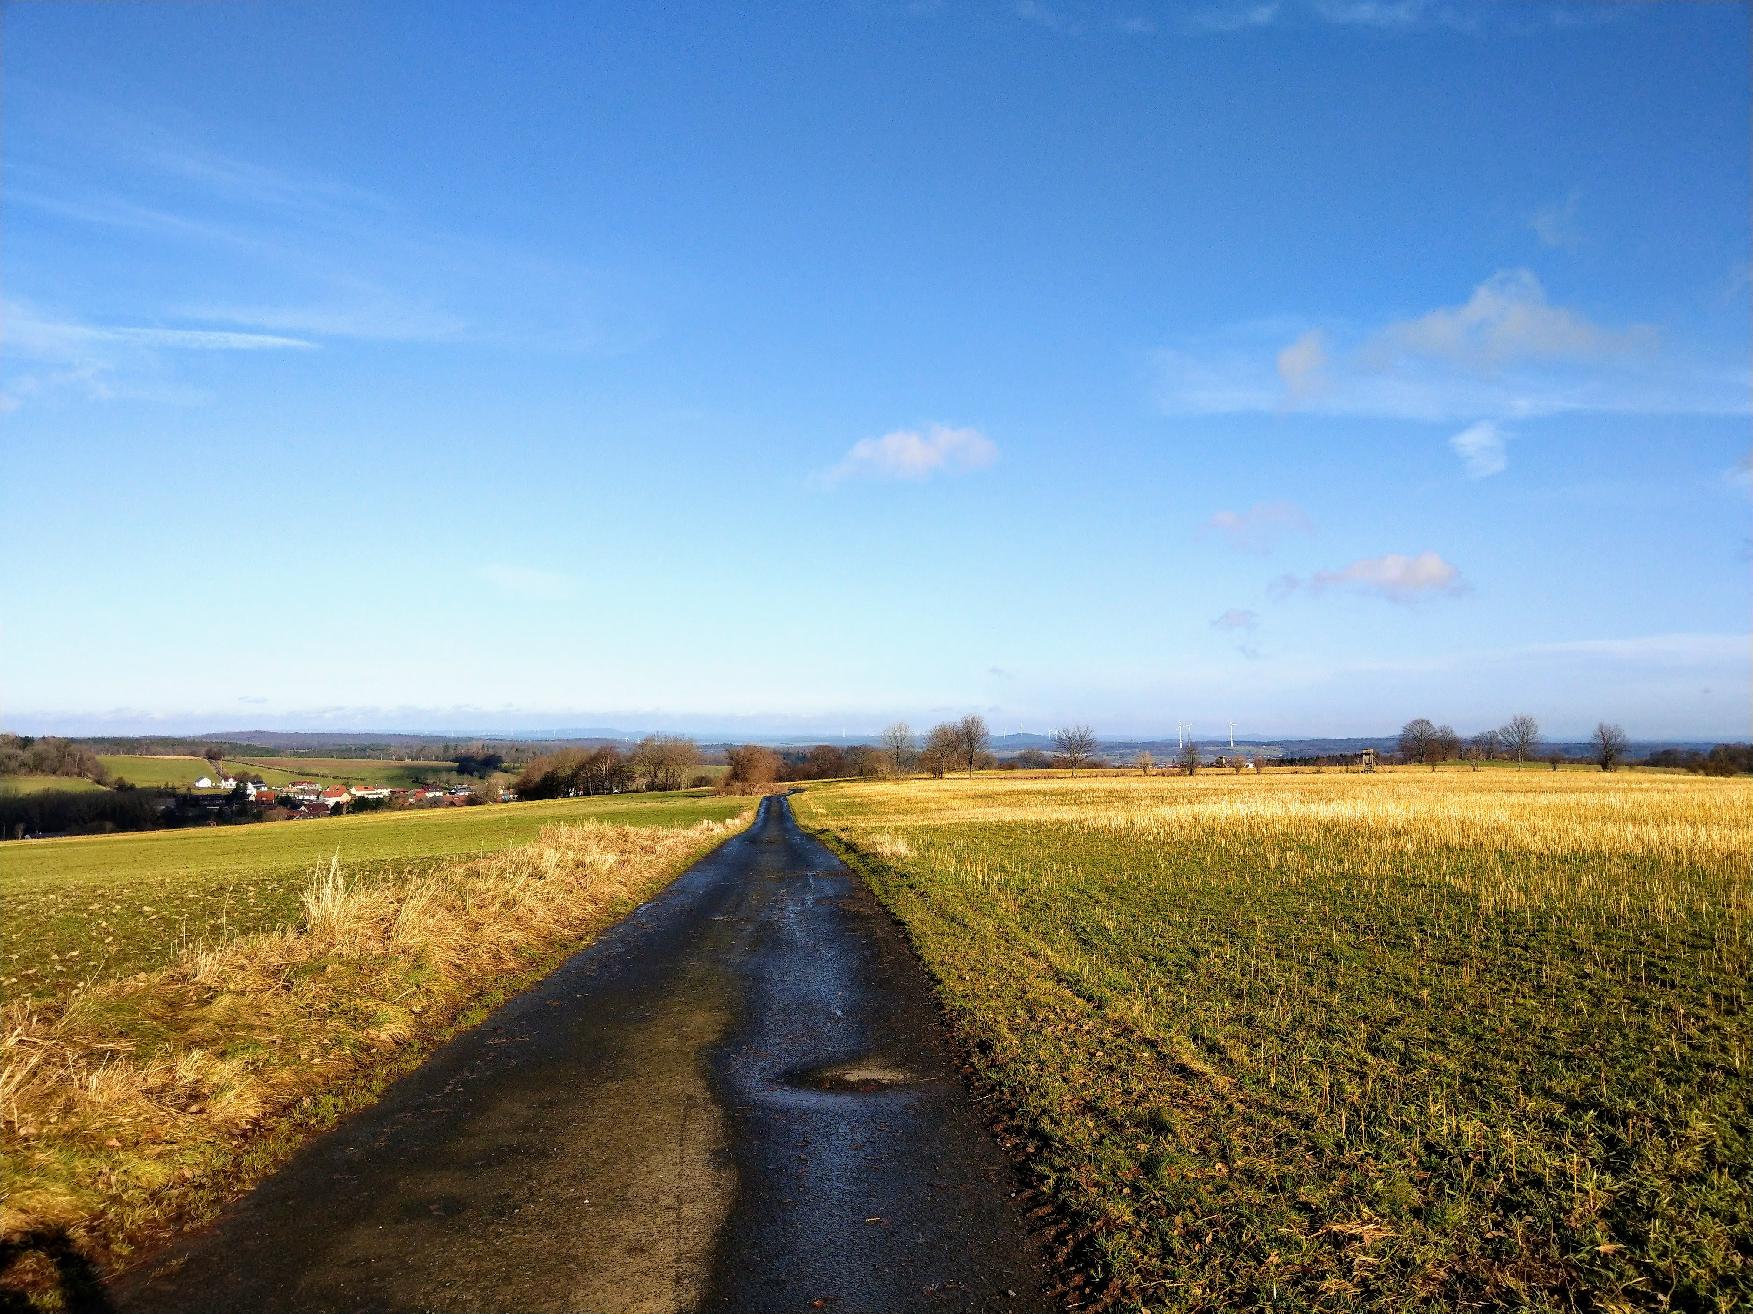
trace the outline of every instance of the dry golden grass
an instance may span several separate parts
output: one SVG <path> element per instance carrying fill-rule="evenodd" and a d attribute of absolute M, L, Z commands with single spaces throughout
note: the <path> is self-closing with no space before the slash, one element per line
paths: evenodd
<path fill-rule="evenodd" d="M 746 821 L 740 819 L 673 828 L 595 824 L 551 826 L 533 843 L 400 882 L 351 886 L 338 863 L 316 875 L 305 892 L 300 925 L 186 952 L 160 970 L 95 983 L 58 1002 L 13 1001 L 0 1011 L 0 1151 L 5 1172 L 0 1239 L 64 1234 L 76 1248 L 101 1260 L 115 1257 L 168 1221 L 200 1213 L 286 1152 L 287 1138 L 238 1168 L 275 1128 L 319 1126 L 358 1098 L 360 1086 L 442 1037 L 471 1006 L 569 950 L 643 899 Z M 28 1287 L 44 1274 L 8 1273 L 6 1285 Z"/>

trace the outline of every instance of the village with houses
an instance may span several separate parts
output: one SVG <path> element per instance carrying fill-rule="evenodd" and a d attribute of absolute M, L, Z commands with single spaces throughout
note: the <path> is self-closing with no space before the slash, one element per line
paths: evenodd
<path fill-rule="evenodd" d="M 378 785 L 338 785 L 298 779 L 283 785 L 269 786 L 259 780 L 220 774 L 197 778 L 192 785 L 193 792 L 180 797 L 175 805 L 183 810 L 232 811 L 242 802 L 265 820 L 285 820 L 327 817 L 344 813 L 419 807 L 467 806 L 484 801 L 512 801 L 516 795 L 505 789 L 491 789 L 492 798 L 482 799 L 482 785 L 455 784 L 400 788 Z"/>

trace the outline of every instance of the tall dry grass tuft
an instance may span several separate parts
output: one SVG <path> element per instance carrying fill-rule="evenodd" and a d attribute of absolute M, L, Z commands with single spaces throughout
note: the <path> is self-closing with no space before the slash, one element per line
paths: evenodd
<path fill-rule="evenodd" d="M 167 1220 L 191 1214 L 241 1184 L 238 1155 L 294 1121 L 313 1128 L 347 1103 L 347 1092 L 423 1042 L 436 1042 L 470 1005 L 600 930 L 746 821 L 669 828 L 587 824 L 550 827 L 534 843 L 397 883 L 350 885 L 337 859 L 312 878 L 299 925 L 186 952 L 163 970 L 93 984 L 56 1005 L 18 1001 L 0 1007 L 0 1162 L 6 1178 L 0 1202 L 0 1242 L 60 1228 L 97 1258 L 114 1257 Z"/>

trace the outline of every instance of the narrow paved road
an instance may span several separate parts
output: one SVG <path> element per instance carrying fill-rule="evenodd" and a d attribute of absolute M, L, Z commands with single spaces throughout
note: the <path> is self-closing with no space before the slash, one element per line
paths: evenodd
<path fill-rule="evenodd" d="M 1042 1257 L 1023 1226 L 1016 1174 L 982 1127 L 957 1073 L 923 973 L 872 896 L 822 845 L 799 830 L 784 799 L 767 799 L 753 828 L 726 844 L 552 976 L 446 1047 L 375 1106 L 318 1140 L 210 1227 L 116 1283 L 110 1295 L 122 1311 L 562 1311 L 579 1314 L 688 1310 L 856 1312 L 1050 1310 Z"/>

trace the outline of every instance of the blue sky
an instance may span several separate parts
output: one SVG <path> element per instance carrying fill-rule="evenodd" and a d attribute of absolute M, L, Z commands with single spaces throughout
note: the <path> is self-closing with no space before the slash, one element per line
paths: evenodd
<path fill-rule="evenodd" d="M 8 554 L 0 647 L 0 723 L 28 730 L 291 728 L 501 730 L 587 724 L 828 731 L 979 709 L 1001 730 L 1085 720 L 1102 730 L 1377 734 L 1421 714 L 1470 730 L 1527 710 L 1560 735 L 1616 719 L 1635 737 L 1749 734 L 1749 9 L 1741 4 L 1561 5 L 1282 0 L 1235 5 L 814 3 L 786 7 L 142 4 L 5 7 L 0 396 Z"/>

